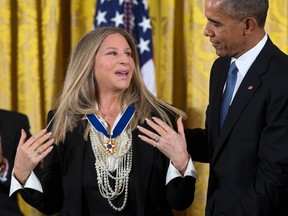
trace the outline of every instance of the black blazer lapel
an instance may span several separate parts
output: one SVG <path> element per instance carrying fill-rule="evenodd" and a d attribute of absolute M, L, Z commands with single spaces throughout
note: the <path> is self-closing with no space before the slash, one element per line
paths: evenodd
<path fill-rule="evenodd" d="M 213 72 L 214 76 L 210 78 L 217 81 L 214 81 L 215 86 L 212 87 L 212 93 L 213 100 L 211 104 L 212 107 L 211 112 L 212 110 L 211 117 L 211 121 L 216 124 L 212 124 L 216 126 L 216 127 L 214 131 L 213 137 L 218 137 L 219 132 L 220 128 L 219 126 L 220 118 L 220 114 L 219 116 L 221 105 L 221 100 L 223 92 L 223 88 L 225 84 L 227 75 L 230 65 L 231 58 L 226 58 L 222 60 L 224 61 L 211 69 L 215 72 Z M 225 73 L 221 71 L 226 71 Z"/>
<path fill-rule="evenodd" d="M 209 135 L 210 133 L 209 139 L 211 143 L 212 152 L 215 152 L 215 149 L 219 135 L 219 129 L 220 131 L 219 122 L 219 116 L 221 104 L 221 99 L 223 92 L 223 88 L 226 81 L 226 77 L 229 69 L 231 59 L 229 58 L 218 58 L 213 65 L 211 70 L 210 85 L 210 95 L 209 106 L 207 114 L 208 127 Z M 215 153 L 213 153 L 212 158 L 214 154 Z M 214 127 L 212 128 L 209 127 Z"/>
<path fill-rule="evenodd" d="M 212 164 L 213 164 L 218 154 L 229 134 L 233 128 L 245 108 L 254 94 L 261 85 L 261 80 L 260 78 L 261 74 L 265 73 L 268 67 L 269 61 L 274 52 L 275 48 L 270 39 L 268 37 L 268 40 L 256 59 L 248 71 L 241 84 L 234 98 L 228 113 L 225 121 L 219 134 L 216 144 L 215 149 L 212 160 Z M 217 104 L 220 111 L 220 101 Z M 218 99 L 221 101 L 221 95 Z M 218 122 L 219 122 L 219 117 L 217 118 Z"/>
<path fill-rule="evenodd" d="M 66 142 L 63 147 L 64 155 L 62 162 L 63 173 L 65 173 L 63 177 L 63 185 L 66 199 L 67 199 L 66 203 L 69 203 L 69 206 L 64 206 L 63 209 L 64 212 L 70 212 L 69 215 L 82 215 L 82 189 L 83 173 L 84 153 L 86 145 L 91 145 L 90 140 L 85 141 L 83 137 L 84 131 L 83 125 L 81 128 L 77 127 L 72 133 L 68 132 L 66 139 Z"/>
<path fill-rule="evenodd" d="M 132 137 L 133 143 L 133 167 L 135 175 L 135 182 L 141 182 L 141 184 L 136 184 L 137 209 L 138 215 L 140 216 L 144 215 L 145 209 L 145 205 L 146 193 L 148 185 L 150 178 L 151 169 L 153 161 L 153 157 L 155 150 L 153 147 L 146 143 L 141 140 L 138 136 L 139 132 L 138 130 L 134 130 L 133 133 Z"/>

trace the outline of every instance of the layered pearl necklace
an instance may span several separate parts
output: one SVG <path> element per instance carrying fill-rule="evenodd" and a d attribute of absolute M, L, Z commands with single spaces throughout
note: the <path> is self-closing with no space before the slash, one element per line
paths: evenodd
<path fill-rule="evenodd" d="M 121 211 L 125 208 L 128 198 L 128 191 L 129 177 L 132 167 L 132 134 L 131 129 L 126 128 L 133 117 L 135 112 L 135 108 L 134 105 L 129 105 L 125 110 L 121 117 L 113 129 L 111 135 L 108 134 L 101 120 L 95 115 L 87 115 L 87 119 L 92 126 L 89 133 L 92 147 L 95 158 L 95 167 L 97 175 L 97 183 L 101 195 L 108 200 L 109 205 L 116 211 Z M 124 197 L 123 204 L 119 207 L 116 206 L 111 202 L 123 193 L 124 191 Z M 114 187 L 109 183 L 114 182 Z M 111 174 L 115 171 L 115 175 Z"/>
<path fill-rule="evenodd" d="M 119 136 L 115 139 L 115 143 L 119 144 L 117 151 L 112 154 L 108 153 L 107 150 L 103 144 L 103 135 L 99 133 L 93 128 L 91 128 L 90 133 L 90 138 L 92 146 L 93 151 L 95 156 L 95 167 L 97 175 L 97 181 L 100 193 L 103 197 L 107 199 L 111 207 L 115 210 L 119 211 L 123 210 L 127 202 L 128 194 L 128 190 L 129 176 L 132 166 L 132 147 L 131 130 L 129 129 L 124 132 Z M 111 202 L 116 198 L 125 191 L 123 203 L 121 207 L 117 207 Z M 110 184 L 110 178 L 115 184 L 114 188 Z M 115 176 L 111 175 L 114 170 L 115 172 Z"/>

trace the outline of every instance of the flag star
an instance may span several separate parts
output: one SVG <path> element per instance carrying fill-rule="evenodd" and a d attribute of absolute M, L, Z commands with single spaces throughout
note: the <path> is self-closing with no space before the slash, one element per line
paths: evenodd
<path fill-rule="evenodd" d="M 149 53 L 150 50 L 148 44 L 149 46 L 150 40 L 143 41 L 145 40 L 141 37 L 140 40 L 139 44 L 136 46 L 139 47 L 140 51 L 140 54 L 142 54 L 145 52 L 143 51 L 148 51 Z"/>
<path fill-rule="evenodd" d="M 133 0 L 133 5 L 138 5 L 138 1 L 137 0 Z"/>
<path fill-rule="evenodd" d="M 142 0 L 142 2 L 144 6 L 145 10 L 149 9 L 148 8 L 148 5 L 146 0 Z"/>
<path fill-rule="evenodd" d="M 119 6 L 123 4 L 124 0 L 119 0 Z"/>
<path fill-rule="evenodd" d="M 123 19 L 123 14 L 119 14 L 119 13 L 117 10 L 116 13 L 115 17 L 110 20 L 114 22 L 115 22 L 115 26 L 118 27 L 119 27 L 121 23 L 123 25 L 124 24 Z"/>
<path fill-rule="evenodd" d="M 103 21 L 103 23 L 107 23 L 107 21 L 105 17 L 107 13 L 107 11 L 100 12 L 102 11 L 100 10 L 99 10 L 96 18 L 97 22 L 97 26 L 99 26 Z"/>
<path fill-rule="evenodd" d="M 140 25 L 143 29 L 144 34 L 146 32 L 148 28 L 152 29 L 149 17 L 147 20 L 145 16 L 144 15 L 141 23 L 139 23 L 139 27 Z"/>

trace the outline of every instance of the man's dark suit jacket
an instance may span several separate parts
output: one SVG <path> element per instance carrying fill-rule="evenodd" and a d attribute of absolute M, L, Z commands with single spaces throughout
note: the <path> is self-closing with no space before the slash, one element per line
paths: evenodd
<path fill-rule="evenodd" d="M 217 58 L 211 70 L 209 100 L 209 104 L 206 111 L 206 129 L 186 129 L 186 135 L 188 148 L 193 160 L 211 163 L 207 199 L 206 212 L 207 216 L 215 215 L 244 216 L 288 216 L 288 210 L 288 94 L 288 57 L 277 48 L 269 38 L 264 47 L 248 71 L 235 96 L 222 128 L 219 128 L 219 116 L 222 93 L 231 58 Z"/>
<path fill-rule="evenodd" d="M 20 211 L 17 201 L 17 195 L 15 194 L 11 197 L 9 197 L 9 193 L 11 177 L 11 172 L 14 165 L 14 160 L 16 152 L 17 147 L 20 139 L 21 133 L 21 129 L 24 129 L 30 138 L 30 134 L 29 130 L 30 128 L 27 116 L 19 113 L 10 111 L 0 110 L 0 129 L 2 140 L 2 144 L 3 156 L 8 160 L 9 164 L 9 170 L 6 182 L 0 182 L 0 215 L 18 216 L 23 214 Z"/>
<path fill-rule="evenodd" d="M 84 201 L 83 190 L 83 166 L 85 158 L 85 148 L 91 148 L 91 143 L 89 138 L 86 142 L 83 137 L 87 122 L 84 119 L 72 132 L 68 132 L 66 136 L 65 143 L 54 147 L 51 153 L 45 158 L 41 175 L 36 174 L 40 178 L 44 193 L 42 194 L 33 190 L 25 189 L 20 192 L 25 201 L 39 210 L 47 214 L 52 214 L 61 211 L 63 215 L 76 216 L 83 215 L 88 201 L 106 213 L 100 214 L 96 211 L 94 215 L 117 215 L 109 205 L 107 209 L 108 201 L 99 194 L 99 198 L 97 202 L 92 200 Z M 135 191 L 128 190 L 128 201 L 131 194 L 135 195 L 135 199 L 132 204 L 128 202 L 127 205 L 136 207 L 133 211 L 138 211 L 132 216 L 171 216 L 172 212 L 170 208 L 180 209 L 184 209 L 190 206 L 194 198 L 195 178 L 190 176 L 184 177 L 178 177 L 172 180 L 165 187 L 165 182 L 169 161 L 158 149 L 142 141 L 138 136 L 139 130 L 132 131 L 133 164 L 132 166 Z M 48 120 L 52 118 L 51 111 Z M 145 122 L 143 127 L 149 127 Z M 92 171 L 96 172 L 93 165 Z M 97 181 L 95 177 L 95 185 L 97 185 Z"/>

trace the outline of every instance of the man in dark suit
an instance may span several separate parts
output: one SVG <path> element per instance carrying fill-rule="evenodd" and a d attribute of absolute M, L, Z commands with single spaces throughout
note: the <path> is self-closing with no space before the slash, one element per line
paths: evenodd
<path fill-rule="evenodd" d="M 275 46 L 265 32 L 264 26 L 268 9 L 268 0 L 205 0 L 205 15 L 208 20 L 204 33 L 209 38 L 219 57 L 212 66 L 210 80 L 209 104 L 206 113 L 206 130 L 192 129 L 185 131 L 189 150 L 193 159 L 210 163 L 210 171 L 206 210 L 206 215 L 261 216 L 288 216 L 288 96 L 288 57 Z M 227 75 L 230 66 L 234 61 L 236 65 L 236 81 L 233 85 L 227 116 L 223 116 L 225 89 L 229 87 Z M 210 152 L 206 156 L 203 152 Z"/>
<path fill-rule="evenodd" d="M 288 57 L 275 46 L 265 32 L 264 27 L 268 9 L 268 0 L 205 0 L 205 14 L 208 20 L 204 33 L 209 38 L 219 57 L 212 66 L 210 80 L 209 103 L 206 112 L 206 122 L 205 129 L 185 129 L 188 150 L 194 161 L 206 162 L 210 163 L 210 171 L 207 198 L 206 216 L 288 216 Z M 168 131 L 166 126 L 162 127 L 163 123 L 158 125 L 157 131 Z M 228 74 L 230 64 L 234 69 Z M 178 139 L 179 143 L 186 141 L 183 140 Z"/>
<path fill-rule="evenodd" d="M 29 137 L 30 135 L 29 129 L 30 128 L 28 119 L 26 115 L 15 112 L 10 111 L 0 110 L 0 215 L 6 216 L 18 216 L 23 215 L 20 210 L 17 201 L 17 194 L 15 194 L 11 197 L 9 197 L 10 182 L 11 176 L 11 172 L 14 165 L 14 159 L 16 152 L 21 133 L 21 129 L 24 129 Z"/>

